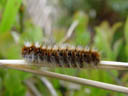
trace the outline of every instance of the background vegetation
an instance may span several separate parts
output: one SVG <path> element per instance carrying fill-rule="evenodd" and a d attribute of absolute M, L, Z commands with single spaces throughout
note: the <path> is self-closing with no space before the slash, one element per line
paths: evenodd
<path fill-rule="evenodd" d="M 57 17 L 52 24 L 53 24 L 52 35 L 54 42 L 60 42 L 65 35 L 70 25 L 76 20 L 80 21 L 78 25 L 73 33 L 72 37 L 66 43 L 77 45 L 87 46 L 92 46 L 99 50 L 102 56 L 102 60 L 110 60 L 117 61 L 128 62 L 128 16 L 128 0 L 59 0 L 61 1 L 56 1 L 58 10 L 60 16 L 54 15 Z M 43 42 L 46 38 L 44 27 L 36 25 L 33 21 L 31 14 L 28 14 L 27 7 L 22 0 L 0 0 L 0 59 L 17 59 L 21 58 L 20 53 L 24 42 L 28 40 L 28 41 L 37 42 L 35 41 Z M 31 88 L 28 83 L 28 80 L 42 96 L 51 96 L 51 92 L 47 87 L 45 83 L 41 78 L 45 77 L 41 77 L 33 75 L 32 74 L 14 70 L 10 69 L 6 69 L 0 68 L 0 96 L 26 96 L 28 95 L 32 96 L 33 93 Z M 110 70 L 88 69 L 79 70 L 73 69 L 61 69 L 57 68 L 55 69 L 48 69 L 48 70 L 64 74 L 100 81 L 119 85 L 123 85 L 128 86 L 128 76 L 127 71 Z M 87 86 L 78 85 L 70 83 L 65 82 L 57 79 L 51 78 L 45 78 L 48 82 L 53 86 L 54 90 L 57 94 L 52 94 L 54 96 L 113 96 L 126 96 L 125 94 L 119 93 L 114 92 Z M 53 2 L 50 1 L 52 5 Z"/>

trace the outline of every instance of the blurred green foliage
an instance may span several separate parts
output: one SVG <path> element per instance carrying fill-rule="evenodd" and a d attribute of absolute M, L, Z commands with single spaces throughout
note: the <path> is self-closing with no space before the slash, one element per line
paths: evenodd
<path fill-rule="evenodd" d="M 82 45 L 86 46 L 88 43 L 90 39 L 90 35 L 87 28 L 88 27 L 89 17 L 88 18 L 87 14 L 85 14 L 82 12 L 77 12 L 79 13 L 75 13 L 74 16 L 74 20 L 78 20 L 79 22 L 78 26 L 76 27 L 75 32 L 74 43 L 77 45 Z"/>
<path fill-rule="evenodd" d="M 121 28 L 121 23 L 118 23 L 118 22 L 111 27 L 112 26 L 109 26 L 108 22 L 103 22 L 100 26 L 96 27 L 96 33 L 97 35 L 95 37 L 95 43 L 98 48 L 104 52 L 105 52 L 104 56 L 105 54 L 108 60 L 115 60 L 118 55 L 120 44 L 121 46 L 122 40 L 121 39 L 114 42 L 114 44 L 111 42 L 113 42 L 113 38 L 115 34 L 115 33 L 120 26 Z"/>
<path fill-rule="evenodd" d="M 67 12 L 66 16 L 62 17 L 59 23 L 59 25 L 64 27 L 59 27 L 54 30 L 54 35 L 57 41 L 61 40 L 65 34 L 66 27 L 70 25 L 74 21 L 78 19 L 79 23 L 74 32 L 73 37 L 70 41 L 75 45 L 79 45 L 86 46 L 86 45 L 97 48 L 101 54 L 101 59 L 104 60 L 123 61 L 128 62 L 128 24 L 128 4 L 127 0 L 124 1 L 120 0 L 66 0 L 62 0 L 58 2 Z M 35 25 L 33 25 L 31 19 L 25 18 L 24 25 L 24 32 L 19 32 L 22 27 L 19 23 L 19 11 L 21 7 L 22 0 L 0 0 L 0 57 L 2 59 L 17 59 L 21 58 L 20 54 L 22 45 L 26 41 L 30 41 L 35 42 L 37 41 L 42 42 L 43 38 L 44 38 L 43 33 L 41 28 Z M 32 74 L 14 70 L 0 68 L 0 96 L 25 96 L 28 91 L 28 88 L 24 81 L 30 78 L 36 79 L 36 86 L 43 95 L 44 96 L 50 96 L 50 92 L 48 95 L 48 91 L 45 85 L 41 83 L 40 79 L 36 75 L 35 78 Z M 75 76 L 109 83 L 128 86 L 128 76 L 127 72 L 123 71 L 94 69 L 82 69 L 84 70 L 66 69 L 57 68 L 55 69 L 49 69 L 58 73 L 60 73 Z M 71 89 L 62 85 L 58 79 L 48 78 L 53 85 L 57 92 L 58 96 L 111 96 L 126 96 L 125 94 L 119 93 L 114 92 L 87 86 L 82 86 L 78 89 Z M 96 11 L 96 16 L 91 17 L 90 13 L 92 9 Z M 14 38 L 13 33 L 17 35 L 18 39 Z"/>

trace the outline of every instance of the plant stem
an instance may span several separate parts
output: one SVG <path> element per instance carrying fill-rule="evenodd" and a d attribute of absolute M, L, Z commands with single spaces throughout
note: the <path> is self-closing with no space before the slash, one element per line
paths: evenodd
<path fill-rule="evenodd" d="M 0 60 L 0 65 L 1 67 L 10 68 L 23 71 L 28 72 L 39 75 L 48 77 L 57 78 L 63 80 L 72 82 L 84 85 L 87 85 L 95 87 L 104 89 L 109 90 L 115 91 L 118 92 L 127 93 L 128 95 L 128 88 L 121 86 L 110 84 L 100 82 L 86 79 L 84 79 L 76 77 L 65 75 L 52 72 L 50 72 L 43 70 L 35 70 L 33 69 L 29 66 L 27 64 L 24 60 Z M 101 65 L 100 63 L 101 66 L 102 64 L 104 65 L 115 66 L 113 67 L 117 66 L 120 67 L 118 66 L 128 67 L 128 63 L 115 62 L 107 61 L 101 61 Z"/>
<path fill-rule="evenodd" d="M 122 62 L 108 61 L 101 61 L 99 65 L 98 63 L 98 66 L 91 66 L 91 68 L 96 68 L 107 69 L 111 69 L 124 70 L 128 70 L 128 63 L 126 62 Z M 38 67 L 52 67 L 54 66 L 49 66 L 49 64 L 29 64 L 23 60 L 0 60 L 0 65 L 9 65 L 7 64 L 11 65 L 9 64 L 14 65 L 26 66 L 31 65 Z M 59 67 L 58 65 L 57 67 Z"/>

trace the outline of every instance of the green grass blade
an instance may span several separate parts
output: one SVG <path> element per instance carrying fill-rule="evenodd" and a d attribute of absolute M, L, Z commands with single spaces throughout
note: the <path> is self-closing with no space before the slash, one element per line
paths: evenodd
<path fill-rule="evenodd" d="M 6 6 L 5 5 L 5 10 L 3 14 L 2 19 L 0 26 L 0 33 L 2 33 L 2 34 L 9 31 L 13 25 L 14 22 L 19 8 L 21 3 L 21 0 L 8 0 Z"/>

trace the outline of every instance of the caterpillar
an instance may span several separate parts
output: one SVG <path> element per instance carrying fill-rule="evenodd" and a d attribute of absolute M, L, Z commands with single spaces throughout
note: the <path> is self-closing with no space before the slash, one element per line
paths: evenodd
<path fill-rule="evenodd" d="M 77 47 L 69 45 L 63 44 L 61 46 L 57 45 L 49 46 L 51 45 L 41 45 L 38 43 L 33 44 L 28 42 L 23 46 L 22 51 L 22 56 L 26 61 L 30 63 L 37 64 L 41 65 L 42 64 L 46 66 L 51 66 L 56 67 L 54 66 L 69 68 L 81 68 L 89 66 L 97 66 L 99 64 L 100 60 L 100 55 L 97 51 L 88 49 L 89 48 L 83 48 L 80 46 Z"/>

